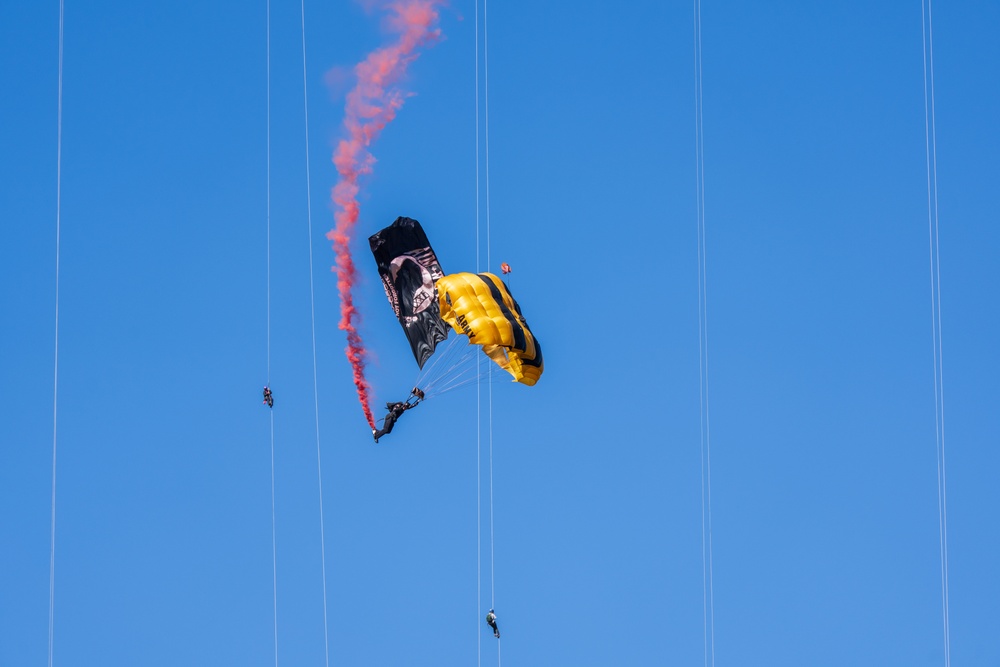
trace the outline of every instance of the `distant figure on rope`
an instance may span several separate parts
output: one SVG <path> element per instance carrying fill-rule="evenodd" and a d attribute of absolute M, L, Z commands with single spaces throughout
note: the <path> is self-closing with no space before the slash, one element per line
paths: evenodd
<path fill-rule="evenodd" d="M 273 408 L 273 396 L 271 391 L 268 386 L 265 385 L 263 389 L 263 403 L 267 405 L 269 408 Z"/>
<path fill-rule="evenodd" d="M 486 621 L 488 625 L 492 628 L 495 637 L 499 639 L 500 635 L 496 621 L 497 618 L 495 614 L 493 609 L 490 609 L 486 617 Z"/>

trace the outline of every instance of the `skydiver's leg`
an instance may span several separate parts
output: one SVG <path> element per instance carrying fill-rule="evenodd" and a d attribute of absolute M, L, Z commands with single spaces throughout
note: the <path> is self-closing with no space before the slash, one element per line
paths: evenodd
<path fill-rule="evenodd" d="M 390 413 L 385 417 L 382 429 L 377 430 L 373 435 L 376 442 L 382 436 L 391 432 L 393 428 L 396 418 Z"/>
<path fill-rule="evenodd" d="M 395 423 L 396 419 L 395 415 L 391 413 L 385 417 L 382 431 L 383 430 L 385 434 L 391 433 Z"/>

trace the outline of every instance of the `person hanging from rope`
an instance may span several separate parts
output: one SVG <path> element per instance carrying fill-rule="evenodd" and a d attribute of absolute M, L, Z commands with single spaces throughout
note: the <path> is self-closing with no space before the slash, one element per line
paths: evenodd
<path fill-rule="evenodd" d="M 373 429 L 373 436 L 376 443 L 379 441 L 379 438 L 391 432 L 395 423 L 404 412 L 416 406 L 423 398 L 423 392 L 415 387 L 411 392 L 411 396 L 404 402 L 395 402 L 385 404 L 388 412 L 383 421 L 383 426 L 380 430 Z M 414 402 L 409 402 L 415 398 Z"/>
<path fill-rule="evenodd" d="M 267 405 L 269 408 L 273 408 L 273 396 L 271 390 L 266 384 L 263 389 L 263 403 Z"/>
<path fill-rule="evenodd" d="M 495 637 L 499 639 L 500 635 L 496 621 L 497 619 L 493 609 L 491 608 L 486 616 L 486 621 L 488 625 L 492 628 Z"/>

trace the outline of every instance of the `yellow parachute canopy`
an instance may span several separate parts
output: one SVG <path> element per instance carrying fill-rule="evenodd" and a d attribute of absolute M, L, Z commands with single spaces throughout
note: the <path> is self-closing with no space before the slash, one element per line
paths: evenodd
<path fill-rule="evenodd" d="M 539 380 L 544 368 L 540 346 L 534 337 L 521 313 L 518 305 L 501 279 L 490 273 L 457 273 L 442 277 L 436 281 L 441 318 L 458 333 L 468 336 L 470 343 L 480 345 L 484 353 L 499 366 L 511 374 L 515 381 L 531 386 Z"/>

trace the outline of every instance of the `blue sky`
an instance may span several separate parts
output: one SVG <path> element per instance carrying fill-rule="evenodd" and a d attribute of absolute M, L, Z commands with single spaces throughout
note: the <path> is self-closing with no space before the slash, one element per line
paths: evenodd
<path fill-rule="evenodd" d="M 375 14 L 343 1 L 306 4 L 309 185 L 307 189 L 300 4 L 271 3 L 271 384 L 274 392 L 278 663 L 325 664 L 320 527 L 324 536 L 331 665 L 497 665 L 496 644 L 481 617 L 496 604 L 505 665 L 703 665 L 693 7 L 688 3 L 491 3 L 489 9 L 490 259 L 481 269 L 511 263 L 513 292 L 545 350 L 546 374 L 534 389 L 503 383 L 492 388 L 493 578 L 489 536 L 489 404 L 472 390 L 443 395 L 412 412 L 376 447 L 355 399 L 337 313 L 328 195 L 337 177 L 329 158 L 341 127 L 344 90 L 325 85 L 327 71 L 348 68 L 386 40 Z M 704 118 L 716 662 L 720 665 L 943 665 L 920 3 L 843 1 L 703 4 Z M 135 5 L 98 0 L 66 6 L 60 277 L 55 662 L 60 665 L 273 665 L 270 417 L 258 394 L 267 377 L 267 93 L 264 4 L 145 2 Z M 1000 176 L 1000 5 L 971 0 L 934 6 L 952 657 L 963 666 L 998 664 L 998 468 Z M 44 664 L 47 653 L 55 312 L 57 3 L 5 3 L 0 10 L 0 260 L 5 269 L 0 367 L 0 665 Z M 377 399 L 401 398 L 417 375 L 408 346 L 388 307 L 363 238 L 403 214 L 422 221 L 446 272 L 476 269 L 475 4 L 458 1 L 441 11 L 442 40 L 412 64 L 405 87 L 414 94 L 372 150 L 378 161 L 363 191 L 356 257 L 363 277 L 356 291 Z M 313 393 L 308 217 L 311 211 L 318 398 Z M 317 460 L 317 402 L 323 521 Z"/>

